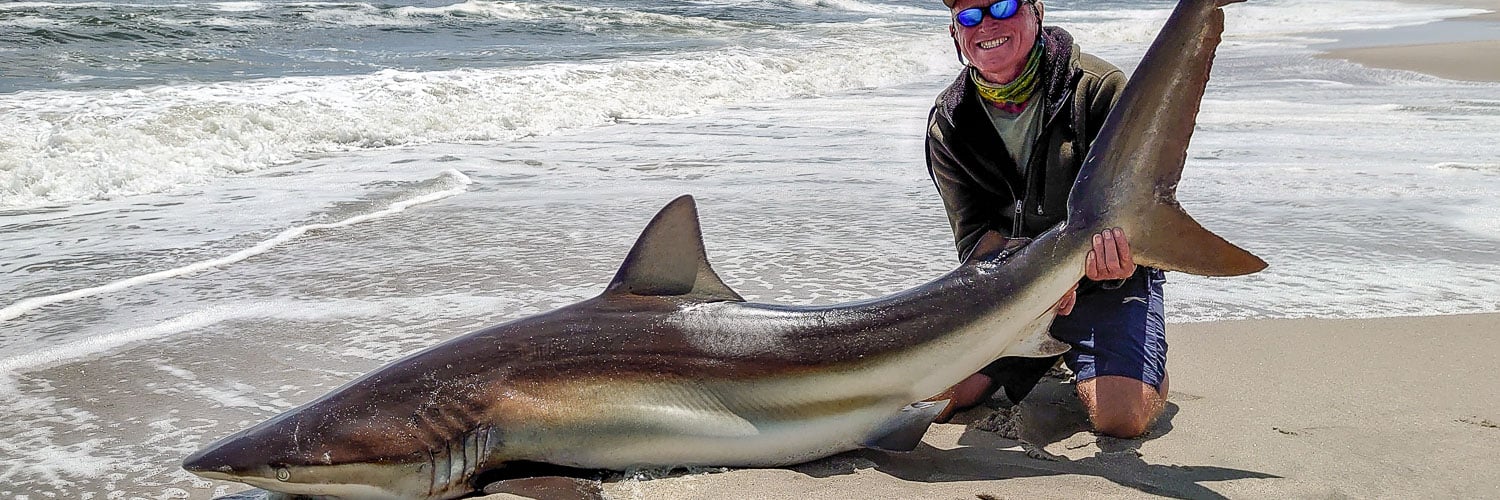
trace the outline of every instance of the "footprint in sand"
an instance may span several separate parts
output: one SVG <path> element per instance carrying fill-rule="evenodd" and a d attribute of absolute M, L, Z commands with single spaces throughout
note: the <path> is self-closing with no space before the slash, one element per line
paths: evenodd
<path fill-rule="evenodd" d="M 1175 391 L 1171 391 L 1168 395 L 1168 400 L 1176 402 L 1194 401 L 1203 399 L 1202 396 L 1186 393 Z"/>
<path fill-rule="evenodd" d="M 1480 419 L 1477 417 L 1470 417 L 1468 418 L 1463 418 L 1455 420 L 1458 422 L 1469 424 L 1485 428 L 1500 429 L 1500 425 L 1487 419 Z"/>

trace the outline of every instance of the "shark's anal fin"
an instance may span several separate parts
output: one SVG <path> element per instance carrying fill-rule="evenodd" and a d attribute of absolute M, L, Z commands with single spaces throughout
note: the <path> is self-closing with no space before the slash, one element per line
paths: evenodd
<path fill-rule="evenodd" d="M 677 296 L 706 302 L 725 301 L 743 301 L 742 297 L 725 285 L 708 264 L 695 204 L 692 196 L 684 195 L 672 201 L 661 210 L 643 231 L 604 294 L 609 295 Z"/>
<path fill-rule="evenodd" d="M 924 401 L 911 404 L 903 408 L 899 414 L 886 422 L 862 444 L 866 447 L 890 451 L 907 452 L 915 449 L 934 420 L 951 402 L 949 399 L 940 401 Z"/>

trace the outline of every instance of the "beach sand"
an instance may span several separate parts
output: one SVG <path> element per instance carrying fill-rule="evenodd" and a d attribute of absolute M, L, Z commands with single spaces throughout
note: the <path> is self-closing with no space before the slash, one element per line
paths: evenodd
<path fill-rule="evenodd" d="M 1500 0 L 1407 0 L 1416 3 L 1484 9 L 1492 12 L 1429 24 L 1422 28 L 1434 37 L 1445 31 L 1480 32 L 1488 31 L 1496 34 L 1495 39 L 1454 42 L 1427 43 L 1421 39 L 1407 44 L 1364 47 L 1347 47 L 1330 50 L 1321 57 L 1347 60 L 1369 67 L 1413 71 L 1452 80 L 1500 82 Z"/>
<path fill-rule="evenodd" d="M 786 469 L 750 469 L 611 482 L 605 486 L 610 498 L 957 498 L 1129 498 L 1158 496 L 1188 498 L 1500 498 L 1500 402 L 1500 344 L 1500 314 L 1356 320 L 1272 320 L 1170 325 L 1172 392 L 1165 415 L 1144 439 L 1126 440 L 1099 437 L 1085 430 L 1086 421 L 1069 384 L 1048 378 L 1021 406 L 1021 436 L 1066 459 L 1054 462 L 1028 457 L 1017 441 L 961 424 L 934 425 L 918 449 L 909 453 L 857 451 Z M 975 409 L 960 415 L 959 421 L 981 421 L 995 410 Z"/>
<path fill-rule="evenodd" d="M 1447 43 L 1340 49 L 1328 52 L 1325 57 L 1344 59 L 1369 67 L 1414 71 L 1453 80 L 1500 82 L 1500 41 L 1480 41 L 1475 42 Z"/>

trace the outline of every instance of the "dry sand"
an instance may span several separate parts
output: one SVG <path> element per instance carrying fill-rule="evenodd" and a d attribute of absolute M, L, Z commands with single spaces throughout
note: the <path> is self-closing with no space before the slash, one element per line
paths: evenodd
<path fill-rule="evenodd" d="M 1455 43 L 1417 43 L 1405 45 L 1338 49 L 1329 51 L 1322 57 L 1344 59 L 1369 67 L 1414 71 L 1453 80 L 1500 82 L 1500 39 Z M 1491 23 L 1500 23 L 1500 0 L 1407 0 L 1407 2 L 1486 9 L 1492 12 L 1444 22 Z"/>
<path fill-rule="evenodd" d="M 959 424 L 934 425 L 918 450 L 909 453 L 853 452 L 787 469 L 752 469 L 607 483 L 610 498 L 783 498 L 1124 498 L 1157 496 L 1192 498 L 1500 498 L 1500 354 L 1500 314 L 1361 320 L 1278 320 L 1174 325 L 1170 326 L 1172 393 L 1166 414 L 1146 438 L 1137 440 L 1103 439 L 1083 430 L 1085 420 L 1068 384 L 1047 380 L 1021 407 L 1021 436 L 1068 460 L 1054 462 L 1028 457 L 1016 441 Z M 991 410 L 970 410 L 959 420 L 981 421 Z"/>
<path fill-rule="evenodd" d="M 1453 80 L 1500 82 L 1500 41 L 1469 42 L 1340 49 L 1328 52 L 1325 57 L 1344 59 L 1369 67 L 1414 71 Z"/>

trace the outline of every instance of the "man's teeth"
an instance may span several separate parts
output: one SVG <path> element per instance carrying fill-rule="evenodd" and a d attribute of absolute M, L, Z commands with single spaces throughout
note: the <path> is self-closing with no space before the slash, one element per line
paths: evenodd
<path fill-rule="evenodd" d="M 989 40 L 979 43 L 979 47 L 982 49 L 992 49 L 1001 45 L 1008 41 L 1009 37 L 1004 37 L 997 39 Z"/>

